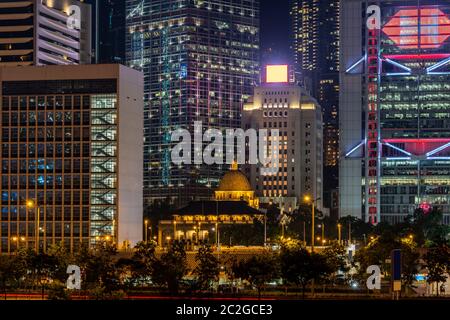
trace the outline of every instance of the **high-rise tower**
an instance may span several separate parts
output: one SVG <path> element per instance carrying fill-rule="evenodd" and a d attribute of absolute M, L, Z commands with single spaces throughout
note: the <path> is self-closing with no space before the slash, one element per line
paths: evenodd
<path fill-rule="evenodd" d="M 340 175 L 340 216 L 351 215 L 362 218 L 374 224 L 384 221 L 391 223 L 401 222 L 418 208 L 427 210 L 431 207 L 436 207 L 443 211 L 445 223 L 450 223 L 450 119 L 449 111 L 450 97 L 450 6 L 443 2 L 419 0 L 409 1 L 372 1 L 350 0 L 342 3 L 342 21 L 341 50 L 342 58 L 340 106 L 341 148 Z"/>
<path fill-rule="evenodd" d="M 31 1 L 1 1 L 0 6 L 0 66 L 55 65 L 62 65 L 85 64 L 91 62 L 91 10 L 89 5 L 75 0 L 61 0 L 57 1 L 41 0 Z"/>
<path fill-rule="evenodd" d="M 259 1 L 223 0 L 127 0 L 127 41 L 126 56 L 128 65 L 144 72 L 145 107 L 144 186 L 145 200 L 147 205 L 156 201 L 168 201 L 180 206 L 192 199 L 210 196 L 224 172 L 228 170 L 229 165 L 192 165 L 174 166 L 171 161 L 171 131 L 180 128 L 188 129 L 193 133 L 194 121 L 202 121 L 204 128 L 216 128 L 220 130 L 227 128 L 241 128 L 241 114 L 245 100 L 252 94 L 254 85 L 258 81 L 259 33 Z M 192 150 L 194 154 L 202 151 Z"/>
<path fill-rule="evenodd" d="M 338 117 L 339 105 L 339 33 L 340 15 L 339 0 L 293 0 L 291 9 L 292 31 L 292 46 L 296 68 L 296 79 L 306 88 L 322 107 L 324 126 L 324 165 L 325 207 L 331 206 L 331 194 L 338 184 L 338 164 L 339 153 L 338 149 L 339 135 Z"/>

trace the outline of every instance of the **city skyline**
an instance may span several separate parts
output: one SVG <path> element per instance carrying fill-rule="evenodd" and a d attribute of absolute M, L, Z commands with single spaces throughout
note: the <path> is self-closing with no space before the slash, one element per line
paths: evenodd
<path fill-rule="evenodd" d="M 302 312 L 307 300 L 367 301 L 371 303 L 390 300 L 433 301 L 450 299 L 450 3 L 435 0 L 96 0 L 0 0 L 0 300 L 127 300 L 128 317 L 134 300 L 156 301 L 156 306 L 144 304 L 146 315 L 162 310 L 165 317 L 192 315 L 206 318 L 242 315 L 277 316 L 291 304 Z M 347 307 L 323 308 L 347 316 Z M 98 308 L 103 311 L 114 309 L 115 303 Z M 350 306 L 352 314 L 362 315 Z"/>

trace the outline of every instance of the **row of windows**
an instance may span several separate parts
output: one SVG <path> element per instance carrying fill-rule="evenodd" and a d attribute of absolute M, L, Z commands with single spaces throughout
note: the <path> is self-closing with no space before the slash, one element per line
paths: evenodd
<path fill-rule="evenodd" d="M 90 144 L 65 143 L 65 144 L 58 143 L 56 144 L 2 144 L 2 151 L 1 153 L 3 158 L 14 158 L 37 157 L 35 156 L 42 157 L 90 157 Z"/>
<path fill-rule="evenodd" d="M 46 111 L 48 112 L 40 111 L 30 111 L 26 112 L 2 112 L 2 126 L 32 126 L 37 125 L 41 126 L 48 125 L 46 126 L 63 125 L 67 126 L 74 125 L 90 125 L 90 118 L 91 120 L 90 112 L 55 111 Z"/>
<path fill-rule="evenodd" d="M 41 237 L 60 237 L 64 236 L 69 237 L 77 237 L 81 236 L 85 237 L 89 236 L 89 226 L 85 224 L 79 223 L 66 223 L 56 222 L 54 223 L 44 223 L 42 224 L 44 227 L 40 234 Z M 13 237 L 17 236 L 22 237 L 33 237 L 35 234 L 35 228 L 34 223 L 27 223 L 21 222 L 18 224 L 14 223 L 10 223 L 10 232 L 8 232 L 8 224 L 2 223 L 1 232 L 1 236 L 8 236 Z M 27 241 L 24 239 L 19 239 L 14 242 L 21 241 Z"/>
<path fill-rule="evenodd" d="M 274 112 L 270 111 L 271 112 L 264 111 L 263 114 L 264 117 L 273 117 L 271 116 L 278 117 L 284 117 L 282 116 L 287 117 L 288 115 L 288 111 L 283 111 L 285 112 L 279 111 L 281 112 L 275 111 Z"/>
<path fill-rule="evenodd" d="M 19 173 L 35 173 L 37 172 L 42 173 L 47 172 L 64 173 L 76 173 L 80 172 L 89 173 L 90 163 L 89 159 L 57 159 L 55 160 L 46 158 L 48 159 L 33 159 L 27 160 L 23 159 L 19 160 L 2 160 L 2 173 L 5 174 L 12 173 L 10 174 Z"/>
<path fill-rule="evenodd" d="M 42 109 L 49 110 L 71 110 L 90 109 L 90 96 L 75 96 L 67 95 L 65 96 L 19 96 L 21 97 L 14 96 L 10 97 L 4 96 L 2 100 L 2 111 L 29 110 L 38 110 Z"/>
<path fill-rule="evenodd" d="M 1 180 L 1 186 L 3 190 L 10 189 L 35 189 L 33 188 L 44 189 L 44 188 L 51 189 L 53 188 L 58 189 L 81 189 L 89 189 L 90 185 L 90 175 L 53 175 L 47 174 L 45 175 L 22 175 L 18 176 L 14 175 L 9 176 L 7 175 L 2 175 Z"/>
<path fill-rule="evenodd" d="M 44 141 L 48 142 L 59 141 L 89 141 L 91 136 L 90 127 L 63 127 L 47 127 L 45 128 L 3 128 L 1 132 L 2 134 L 2 142 L 35 141 Z"/>
<path fill-rule="evenodd" d="M 50 207 L 48 206 L 40 208 L 40 217 L 41 221 L 70 221 L 89 220 L 90 216 L 90 210 L 88 206 L 83 207 L 75 205 L 76 206 L 54 206 Z M 30 209 L 25 206 L 16 207 L 12 205 L 9 209 L 3 203 L 1 215 L 1 220 L 4 222 L 9 221 L 13 222 L 17 220 L 22 221 L 29 221 L 33 222 L 36 218 L 36 213 L 34 209 Z"/>

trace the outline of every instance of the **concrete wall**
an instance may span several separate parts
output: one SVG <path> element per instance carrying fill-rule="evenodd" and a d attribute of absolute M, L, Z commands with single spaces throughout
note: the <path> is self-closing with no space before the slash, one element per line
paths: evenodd
<path fill-rule="evenodd" d="M 143 102 L 143 74 L 122 66 L 120 68 L 119 90 L 118 102 L 119 125 L 118 138 L 119 143 L 118 154 L 118 223 L 118 243 L 120 248 L 123 244 L 127 240 L 132 246 L 143 239 L 143 140 L 143 125 L 144 121 Z"/>
<path fill-rule="evenodd" d="M 362 35 L 364 23 L 362 18 L 363 10 L 362 3 L 365 1 L 357 0 L 350 0 L 341 2 L 341 33 L 340 37 L 341 41 L 340 48 L 341 61 L 340 82 L 340 109 L 339 122 L 340 132 L 339 195 L 339 216 L 345 216 L 350 215 L 355 217 L 362 218 L 362 188 L 361 184 L 362 178 L 361 172 L 362 168 L 362 164 L 363 148 L 360 148 L 346 158 L 346 154 L 361 142 L 364 138 L 362 116 L 363 109 L 362 82 L 362 76 L 361 74 L 364 70 L 364 62 L 347 74 L 346 71 L 365 55 L 362 40 Z"/>

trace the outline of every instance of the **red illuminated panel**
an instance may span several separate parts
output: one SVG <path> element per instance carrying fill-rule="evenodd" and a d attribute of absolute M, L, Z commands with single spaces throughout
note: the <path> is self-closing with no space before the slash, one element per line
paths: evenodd
<path fill-rule="evenodd" d="M 450 138 L 431 138 L 413 139 L 403 138 L 405 139 L 399 138 L 391 138 L 389 139 L 383 139 L 383 142 L 392 144 L 399 143 L 403 144 L 402 149 L 415 155 L 424 155 L 429 152 L 445 144 L 450 143 Z"/>
<path fill-rule="evenodd" d="M 416 49 L 420 47 L 426 49 L 439 48 L 450 36 L 450 20 L 448 16 L 438 8 L 432 8 L 428 9 L 423 9 L 419 10 L 415 9 L 403 10 L 399 10 L 383 28 L 383 31 L 395 44 L 404 49 Z M 419 32 L 419 12 L 420 14 L 420 35 Z"/>
<path fill-rule="evenodd" d="M 396 55 L 386 55 L 383 57 L 389 59 L 394 60 L 441 60 L 450 57 L 450 54 L 444 54 L 446 53 L 442 54 L 416 54 Z"/>

